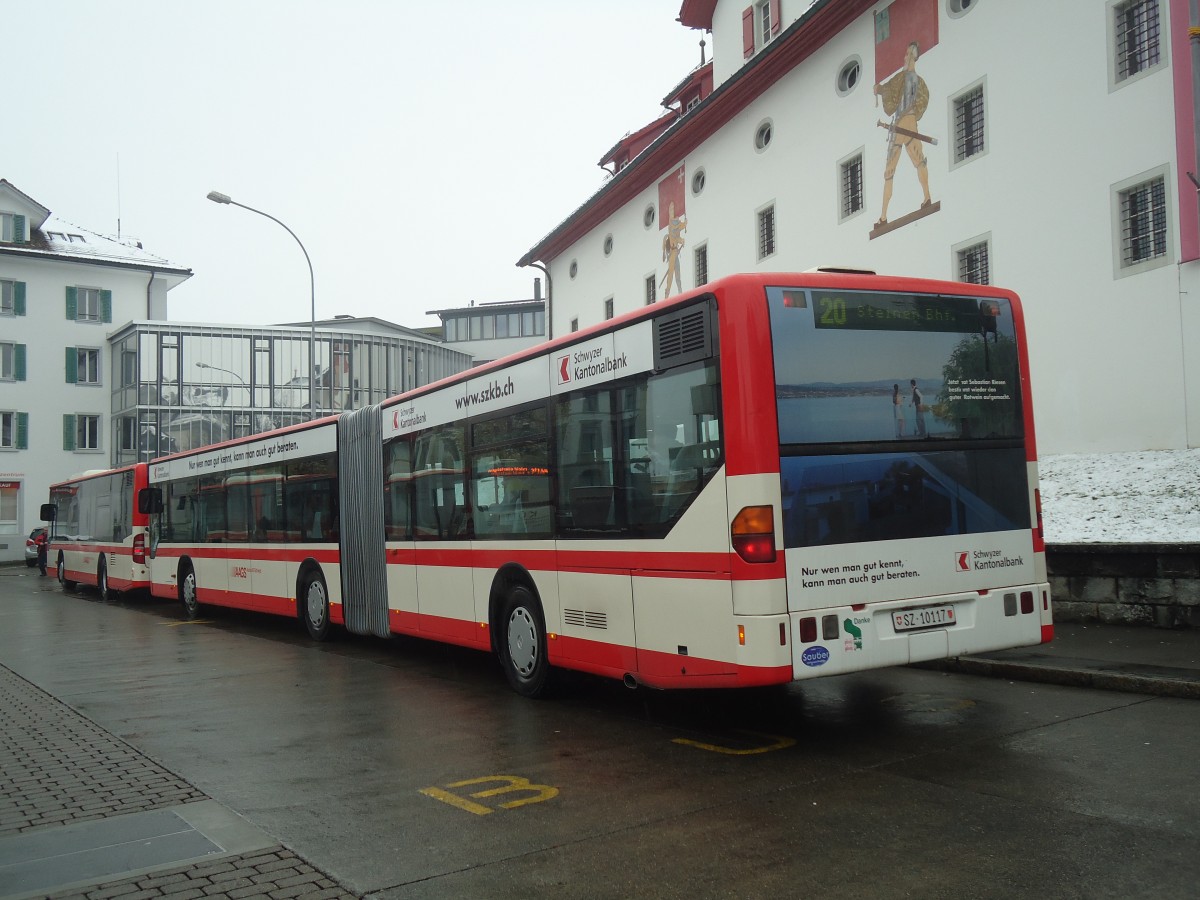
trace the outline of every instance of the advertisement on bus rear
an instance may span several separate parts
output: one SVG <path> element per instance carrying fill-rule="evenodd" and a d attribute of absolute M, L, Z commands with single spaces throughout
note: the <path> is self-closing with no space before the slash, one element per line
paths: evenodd
<path fill-rule="evenodd" d="M 1010 303 L 1006 299 L 775 288 L 768 290 L 775 371 L 784 534 L 792 596 L 806 608 L 1015 584 L 1033 580 L 1032 513 L 1024 432 L 1017 332 Z"/>

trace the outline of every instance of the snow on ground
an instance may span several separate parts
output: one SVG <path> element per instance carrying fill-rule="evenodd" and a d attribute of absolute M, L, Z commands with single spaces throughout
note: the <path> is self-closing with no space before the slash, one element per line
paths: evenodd
<path fill-rule="evenodd" d="M 1047 543 L 1171 543 L 1200 542 L 1200 449 L 1181 451 L 1156 451 L 1050 456 L 1038 460 L 1045 538 Z"/>

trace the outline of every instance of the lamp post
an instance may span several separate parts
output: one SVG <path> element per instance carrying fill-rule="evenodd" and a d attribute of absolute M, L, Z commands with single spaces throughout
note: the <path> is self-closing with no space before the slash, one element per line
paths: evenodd
<path fill-rule="evenodd" d="M 196 362 L 196 368 L 206 369 L 224 372 L 231 375 L 239 380 L 244 385 L 248 385 L 244 378 L 240 375 L 232 370 L 216 366 L 203 362 Z"/>
<path fill-rule="evenodd" d="M 215 191 L 210 191 L 206 198 L 213 202 L 237 206 L 263 216 L 275 222 L 286 230 L 300 247 L 308 265 L 310 276 L 310 328 L 309 343 L 310 359 L 309 364 L 310 420 L 316 418 L 317 395 L 315 383 L 316 358 L 315 353 L 315 279 L 310 257 L 297 235 L 284 223 L 270 214 L 233 200 L 228 195 Z"/>

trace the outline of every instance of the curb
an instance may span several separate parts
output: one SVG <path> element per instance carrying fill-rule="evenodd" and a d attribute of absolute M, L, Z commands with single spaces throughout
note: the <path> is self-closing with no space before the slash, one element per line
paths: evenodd
<path fill-rule="evenodd" d="M 982 657 L 961 657 L 915 665 L 921 667 L 989 677 L 1166 697 L 1200 700 L 1200 676 L 1175 669 L 1155 669 L 1151 667 L 1138 667 L 1137 671 L 1127 672 L 1105 671 L 1112 664 L 1089 661 L 1084 665 L 1051 665 L 990 659 Z"/>

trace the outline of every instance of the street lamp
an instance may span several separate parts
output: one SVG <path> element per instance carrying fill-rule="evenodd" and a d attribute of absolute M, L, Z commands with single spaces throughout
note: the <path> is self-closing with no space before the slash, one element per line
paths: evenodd
<path fill-rule="evenodd" d="M 248 385 L 244 378 L 238 373 L 228 369 L 216 366 L 203 362 L 197 362 L 195 367 L 224 372 L 231 375 L 239 380 L 244 385 Z"/>
<path fill-rule="evenodd" d="M 206 198 L 217 203 L 233 205 L 261 215 L 275 222 L 286 230 L 295 240 L 304 254 L 309 269 L 310 279 L 311 306 L 309 346 L 310 354 L 309 377 L 310 399 L 310 420 L 316 418 L 317 395 L 315 381 L 316 356 L 315 351 L 315 279 L 310 257 L 299 238 L 285 223 L 265 212 L 232 200 L 228 195 L 215 191 L 210 191 Z"/>

